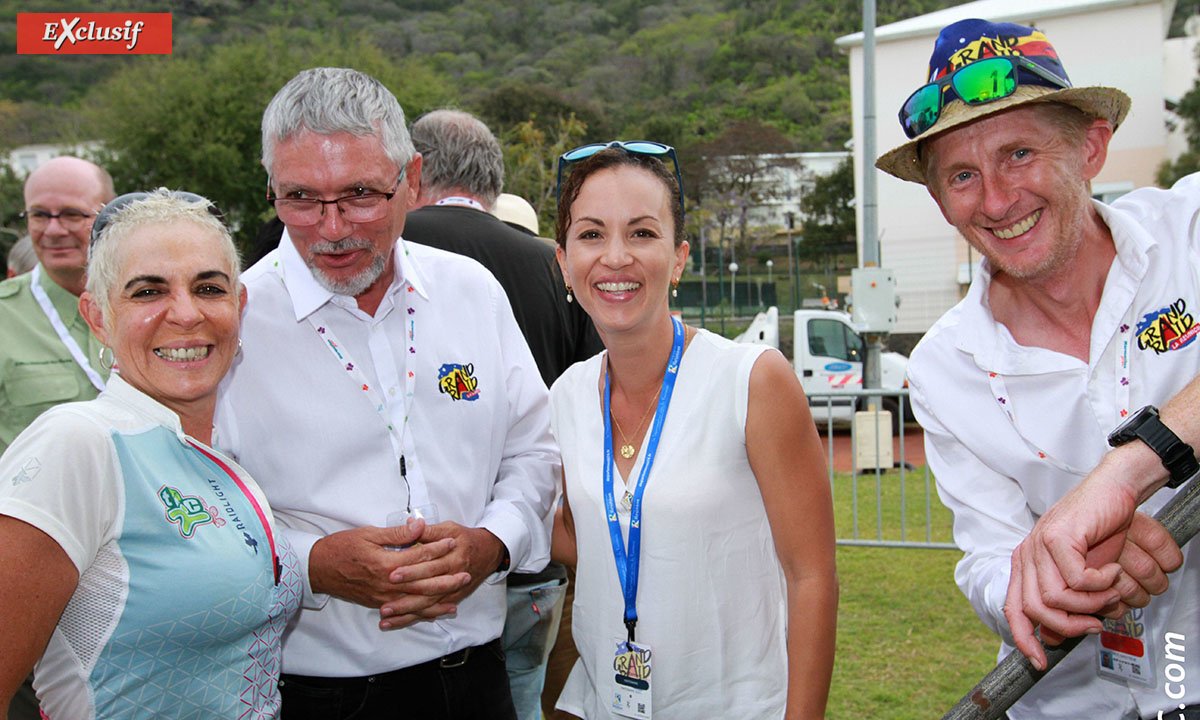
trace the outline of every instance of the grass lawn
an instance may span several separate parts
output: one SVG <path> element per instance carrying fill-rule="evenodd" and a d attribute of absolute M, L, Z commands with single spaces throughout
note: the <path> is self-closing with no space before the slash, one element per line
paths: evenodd
<path fill-rule="evenodd" d="M 940 718 L 993 667 L 999 639 L 984 628 L 953 581 L 953 567 L 961 555 L 957 550 L 838 546 L 837 554 L 840 588 L 836 658 L 827 715 L 831 720 L 857 718 Z M 924 467 L 906 474 L 907 539 L 920 541 L 925 539 Z M 900 499 L 898 470 L 883 474 L 879 492 L 884 539 L 900 540 Z M 876 485 L 874 474 L 858 476 L 859 538 L 875 538 L 878 524 Z M 835 520 L 839 538 L 853 537 L 852 476 L 838 473 L 834 481 Z M 936 542 L 950 541 L 950 516 L 931 489 L 931 538 Z"/>

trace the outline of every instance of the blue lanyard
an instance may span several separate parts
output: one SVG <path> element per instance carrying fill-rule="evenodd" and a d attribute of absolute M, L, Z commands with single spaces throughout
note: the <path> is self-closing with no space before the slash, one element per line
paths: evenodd
<path fill-rule="evenodd" d="M 642 496 L 652 467 L 683 352 L 684 338 L 684 327 L 679 319 L 672 317 L 674 328 L 673 343 L 648 441 L 644 448 L 643 465 L 632 497 L 629 536 L 629 549 L 627 555 L 618 517 L 613 490 L 614 465 L 609 374 L 605 372 L 604 407 L 605 462 L 603 476 L 604 500 L 616 566 L 624 597 L 624 621 L 628 631 L 629 642 L 634 642 L 634 630 L 637 621 L 636 600 L 639 569 Z"/>

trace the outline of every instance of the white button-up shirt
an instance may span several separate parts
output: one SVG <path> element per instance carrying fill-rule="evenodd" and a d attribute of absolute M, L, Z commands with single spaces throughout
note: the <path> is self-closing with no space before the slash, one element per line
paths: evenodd
<path fill-rule="evenodd" d="M 925 431 L 926 454 L 942 500 L 954 513 L 954 541 L 965 552 L 954 577 L 983 623 L 1002 637 L 1001 658 L 1014 648 L 1003 610 L 1009 580 L 1011 554 L 1044 512 L 1095 467 L 1109 449 L 1105 438 L 1123 419 L 1121 411 L 1132 412 L 1147 404 L 1162 406 L 1200 372 L 1200 338 L 1195 336 L 1173 348 L 1161 337 L 1200 323 L 1200 234 L 1200 176 L 1191 176 L 1170 191 L 1148 189 L 1129 194 L 1110 207 L 1094 204 L 1111 231 L 1117 251 L 1092 325 L 1089 362 L 1043 348 L 1018 345 L 1005 326 L 996 323 L 988 306 L 989 268 L 976 277 L 966 298 L 936 323 L 913 352 L 908 369 L 914 412 Z M 1179 703 L 1200 703 L 1200 683 L 1188 683 L 1185 697 L 1173 700 L 1164 693 L 1164 632 L 1200 638 L 1200 553 L 1186 550 L 1184 567 L 1170 577 L 1171 589 L 1150 603 L 1144 638 L 1155 667 L 1157 687 L 1112 682 L 1097 677 L 1097 638 L 1088 638 L 1018 702 L 1009 713 L 1011 718 L 1155 716 L 1157 710 L 1176 710 Z M 1153 515 L 1174 493 L 1164 488 L 1140 509 Z M 1200 676 L 1200 653 L 1186 654 L 1186 674 Z"/>
<path fill-rule="evenodd" d="M 241 276 L 250 294 L 242 325 L 243 351 L 223 383 L 218 404 L 216 444 L 236 457 L 258 480 L 297 551 L 305 573 L 306 605 L 284 640 L 284 672 L 320 676 L 365 676 L 414 665 L 500 636 L 506 608 L 502 575 L 495 575 L 459 604 L 456 614 L 385 633 L 378 628 L 379 611 L 334 598 L 312 597 L 307 575 L 309 551 L 318 539 L 334 532 L 368 525 L 385 526 L 389 515 L 405 510 L 411 499 L 399 469 L 397 446 L 402 446 L 413 507 L 436 507 L 437 520 L 488 529 L 508 547 L 512 570 L 538 571 L 548 562 L 551 511 L 561 460 L 548 428 L 548 393 L 500 286 L 482 266 L 468 258 L 398 240 L 394 254 L 395 278 L 374 316 L 362 312 L 352 297 L 333 294 L 318 284 L 285 233 L 280 246 Z M 328 337 L 336 338 L 342 358 L 331 352 Z M 375 393 L 362 392 L 361 385 L 374 385 Z"/>

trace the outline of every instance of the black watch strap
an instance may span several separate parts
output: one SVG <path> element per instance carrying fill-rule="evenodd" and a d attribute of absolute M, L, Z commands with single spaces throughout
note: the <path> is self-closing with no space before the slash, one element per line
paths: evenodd
<path fill-rule="evenodd" d="M 1200 469 L 1192 447 L 1183 441 L 1168 427 L 1160 419 L 1157 408 L 1149 405 L 1139 410 L 1109 436 L 1109 444 L 1115 447 L 1129 442 L 1135 439 L 1140 439 L 1158 455 L 1170 476 L 1166 487 L 1177 488 Z"/>

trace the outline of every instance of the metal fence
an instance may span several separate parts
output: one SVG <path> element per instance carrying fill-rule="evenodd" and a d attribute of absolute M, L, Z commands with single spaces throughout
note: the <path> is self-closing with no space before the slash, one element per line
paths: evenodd
<path fill-rule="evenodd" d="M 953 542 L 933 541 L 933 503 L 937 502 L 928 463 L 924 463 L 922 472 L 915 472 L 908 463 L 905 445 L 904 421 L 908 400 L 908 390 L 871 389 L 867 390 L 843 390 L 809 394 L 811 409 L 819 431 L 826 438 L 828 471 L 831 493 L 838 501 L 838 483 L 850 482 L 851 515 L 852 519 L 850 537 L 844 537 L 846 528 L 839 526 L 837 544 L 842 545 L 950 549 L 957 549 Z M 856 450 L 858 446 L 858 430 L 853 420 L 853 408 L 866 409 L 873 399 L 877 407 L 884 407 L 886 398 L 893 399 L 892 410 L 898 413 L 899 428 L 898 460 L 891 469 L 879 468 L 881 456 L 886 454 L 884 444 L 892 435 L 892 428 L 885 425 L 884 417 L 876 413 L 872 419 L 874 468 L 860 472 Z M 842 427 L 848 419 L 850 424 L 851 475 L 849 480 L 834 477 L 834 433 L 836 427 Z M 899 495 L 899 539 L 885 539 L 884 525 L 885 505 L 885 487 L 890 483 L 898 483 L 898 487 L 888 488 L 889 506 L 895 502 L 890 497 L 896 489 Z M 873 483 L 874 497 L 874 533 L 860 525 L 860 516 L 870 523 L 871 511 L 860 507 L 860 482 Z M 923 504 L 923 527 L 912 528 L 907 520 L 914 493 L 916 502 Z"/>

